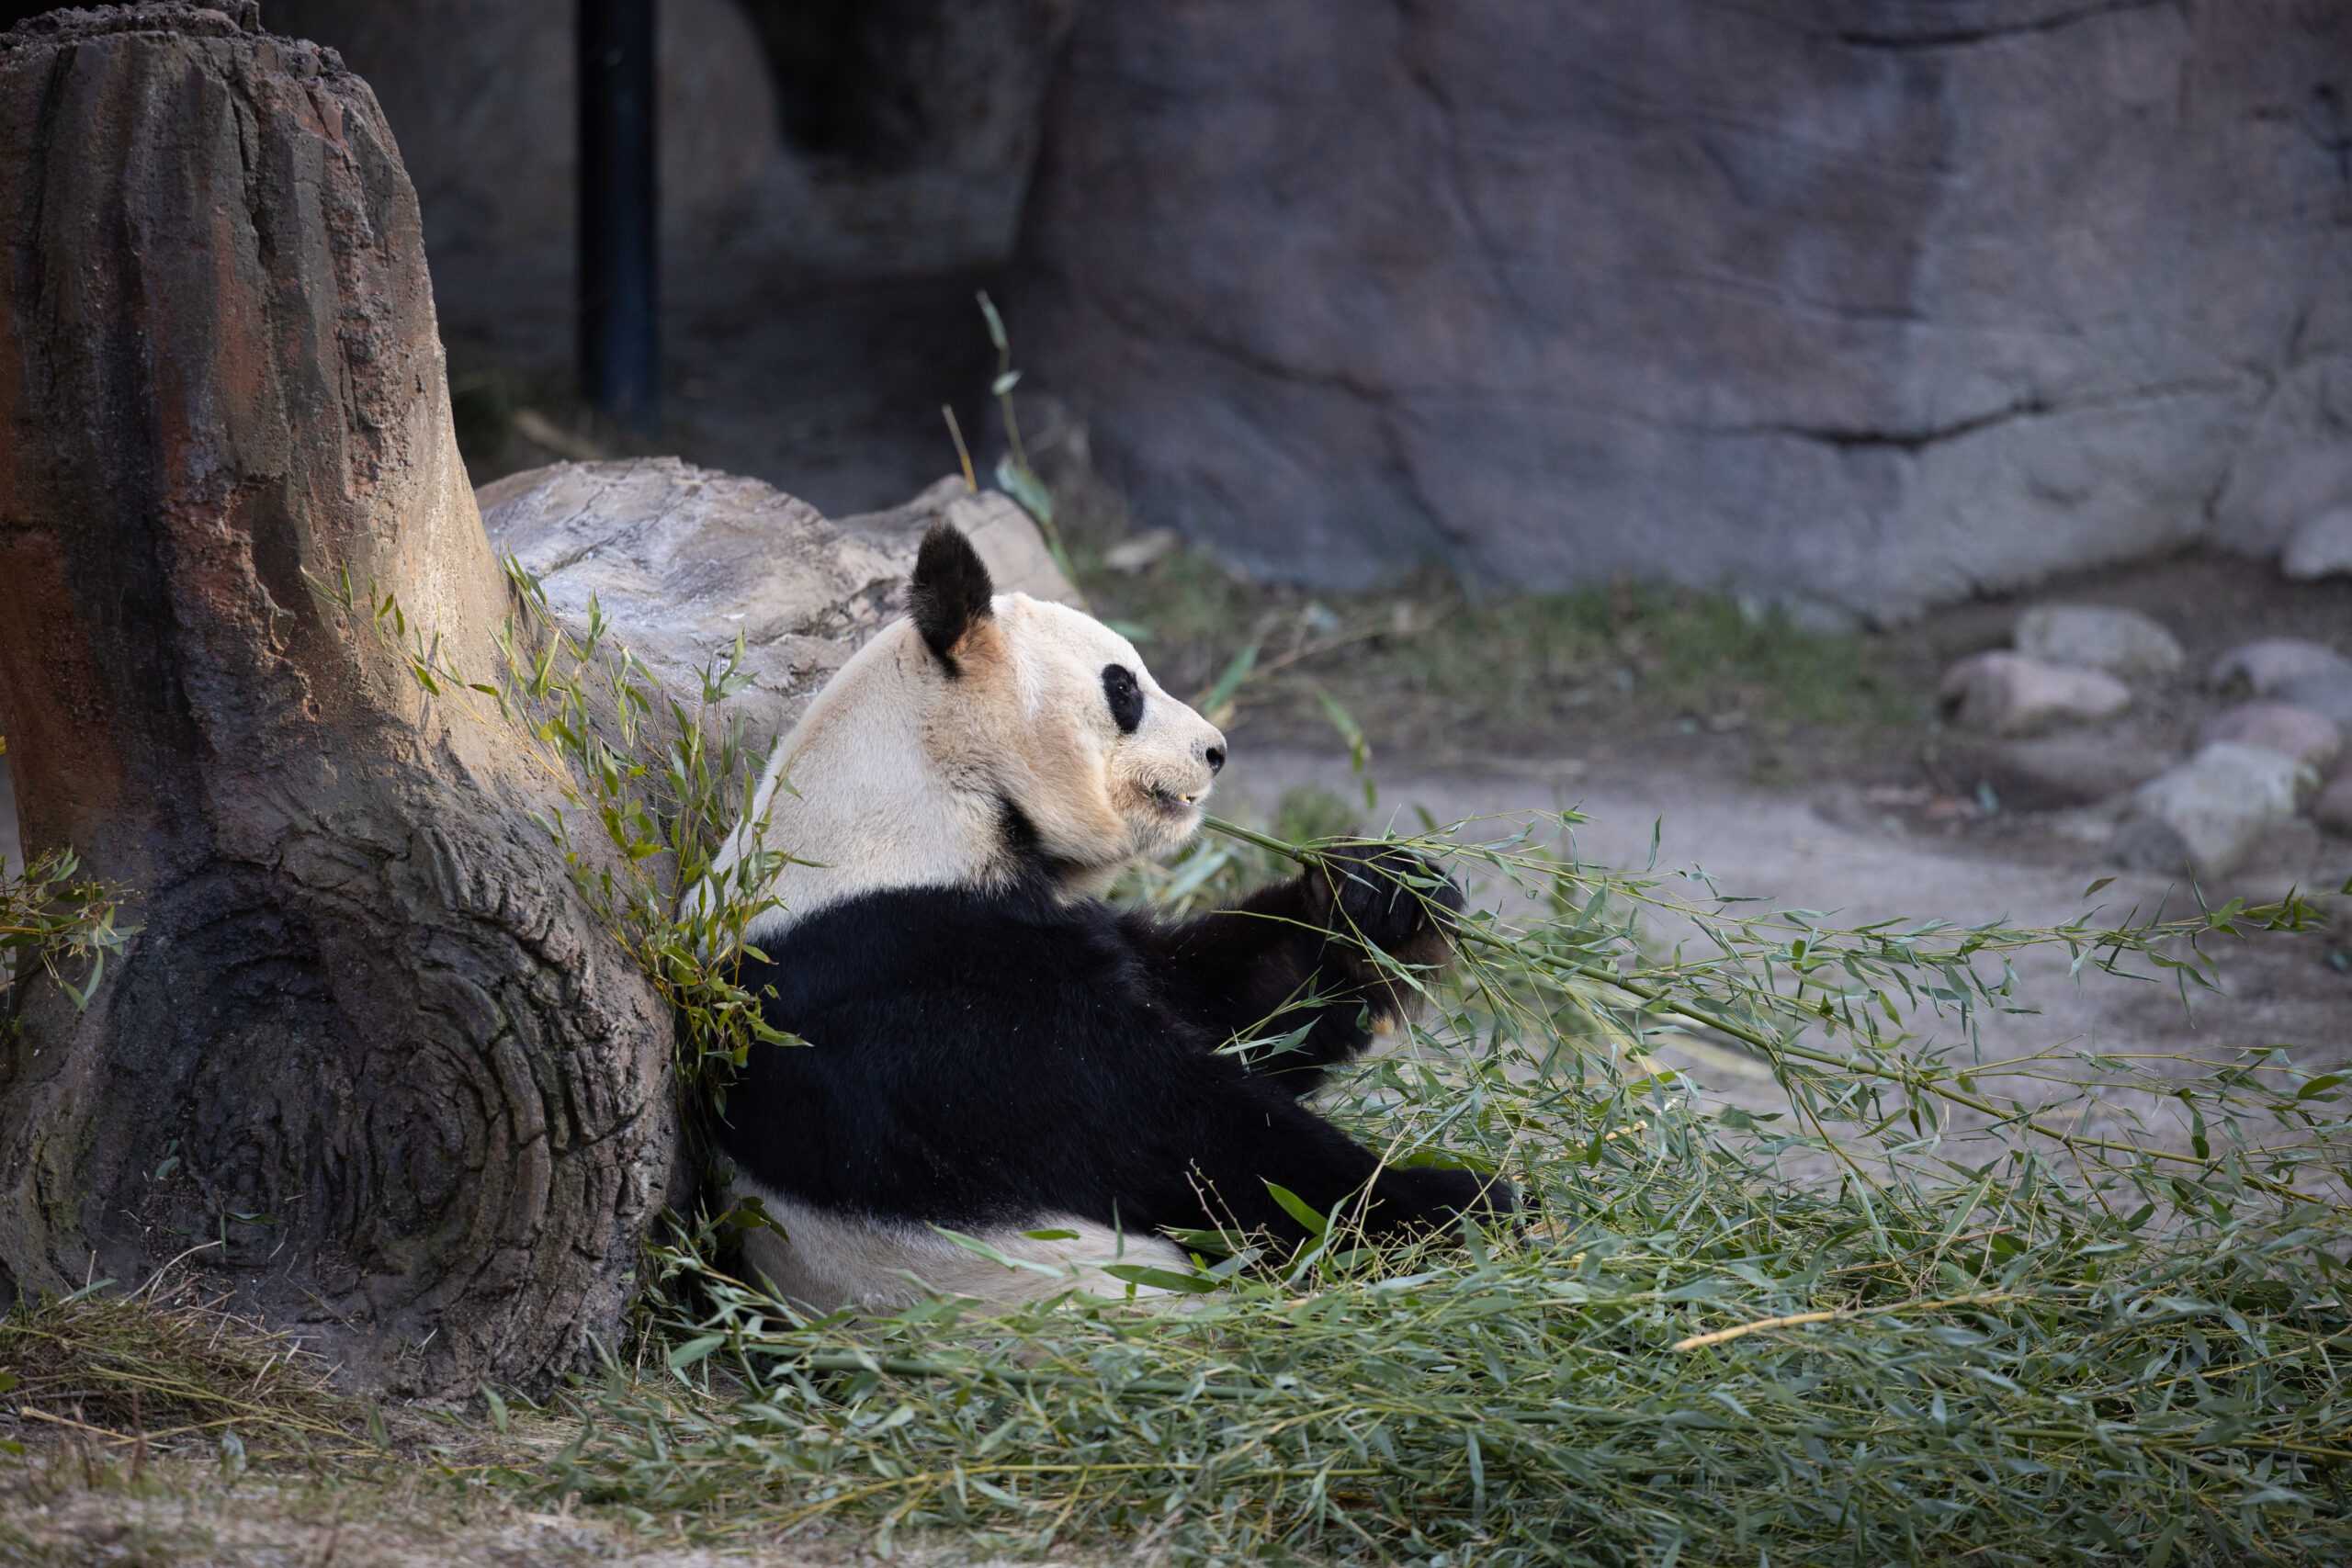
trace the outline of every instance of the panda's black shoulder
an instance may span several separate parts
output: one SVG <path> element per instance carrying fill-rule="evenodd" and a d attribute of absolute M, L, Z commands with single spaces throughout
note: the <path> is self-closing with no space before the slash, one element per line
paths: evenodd
<path fill-rule="evenodd" d="M 899 888 L 865 894 L 832 904 L 798 920 L 779 936 L 757 943 L 765 960 L 747 959 L 741 983 L 756 995 L 772 987 L 777 1010 L 787 1016 L 865 997 L 948 990 L 1015 993 L 1043 982 L 1107 985 L 1131 990 L 1145 980 L 1134 933 L 1111 908 L 1095 900 L 1062 901 L 1042 884 L 1025 882 L 1006 889 Z"/>

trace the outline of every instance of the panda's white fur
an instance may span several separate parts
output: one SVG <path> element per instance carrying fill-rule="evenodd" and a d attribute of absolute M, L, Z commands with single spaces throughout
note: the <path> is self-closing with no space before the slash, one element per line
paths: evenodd
<path fill-rule="evenodd" d="M 994 885 L 1017 874 L 1016 857 L 1004 831 L 1007 801 L 1023 812 L 1069 897 L 1097 896 L 1134 860 L 1174 850 L 1197 829 L 1225 744 L 1221 732 L 1159 686 L 1130 641 L 1080 610 L 1015 592 L 990 596 L 991 613 L 958 642 L 955 673 L 927 647 L 914 617 L 892 623 L 847 660 L 770 753 L 751 812 L 713 867 L 723 876 L 748 850 L 761 818 L 760 846 L 789 858 L 769 887 L 777 903 L 747 929 L 753 944 L 842 899 L 885 887 Z M 920 1301 L 927 1290 L 1000 1302 L 1035 1299 L 1074 1287 L 1117 1295 L 1131 1288 L 1099 1270 L 1106 1260 L 1183 1268 L 1183 1254 L 1158 1235 L 1124 1235 L 1077 1215 L 1047 1214 L 1019 1230 L 992 1230 L 976 1238 L 1036 1269 L 1010 1269 L 926 1226 L 842 1216 L 808 1206 L 739 1174 L 729 1201 L 755 1195 L 782 1231 L 746 1232 L 744 1258 L 788 1297 L 827 1311 L 843 1305 L 886 1310 Z M 1135 732 L 1123 734 L 1105 708 L 1102 671 L 1111 664 L 1131 670 L 1146 701 Z M 1023 1231 L 1068 1231 L 1074 1236 L 1037 1239 Z"/>
<path fill-rule="evenodd" d="M 741 1243 L 745 1260 L 786 1298 L 828 1311 L 845 1306 L 885 1312 L 912 1304 L 933 1292 L 1009 1304 L 1080 1289 L 1095 1295 L 1152 1297 L 1168 1293 L 1147 1284 L 1133 1284 L 1103 1271 L 1117 1263 L 1190 1271 L 1189 1260 L 1171 1242 L 1154 1235 L 1125 1235 L 1080 1216 L 1049 1213 L 1024 1228 L 994 1227 L 973 1238 L 1019 1262 L 1008 1267 L 932 1226 L 842 1216 L 784 1197 L 740 1174 L 729 1193 L 733 1202 L 756 1195 L 777 1229 L 747 1230 Z"/>

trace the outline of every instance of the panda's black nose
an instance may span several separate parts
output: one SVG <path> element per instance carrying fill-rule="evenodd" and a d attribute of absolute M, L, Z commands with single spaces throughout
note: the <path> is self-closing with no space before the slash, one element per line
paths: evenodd
<path fill-rule="evenodd" d="M 1204 757 L 1213 775 L 1220 772 L 1226 761 L 1226 750 L 1220 746 L 1213 746 L 1206 749 Z"/>

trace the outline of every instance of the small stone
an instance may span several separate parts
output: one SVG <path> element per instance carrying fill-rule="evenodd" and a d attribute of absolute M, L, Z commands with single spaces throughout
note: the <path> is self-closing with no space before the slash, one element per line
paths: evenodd
<path fill-rule="evenodd" d="M 2221 740 L 2207 746 L 2187 763 L 2144 784 L 2136 792 L 2109 845 L 2109 856 L 2132 870 L 2212 877 L 2233 872 L 2252 857 L 2274 828 L 2295 818 L 2300 798 L 2316 781 L 2313 770 L 2278 751 Z"/>
<path fill-rule="evenodd" d="M 2305 581 L 2337 575 L 2352 575 L 2352 506 L 2342 506 L 2325 513 L 2301 525 L 2281 554 L 2281 570 L 2290 580 Z"/>
<path fill-rule="evenodd" d="M 2352 671 L 2318 672 L 2300 676 L 2283 683 L 2271 694 L 2272 700 L 2306 708 L 2325 716 L 2342 728 L 2352 728 Z"/>
<path fill-rule="evenodd" d="M 2060 721 L 2108 718 L 2126 709 L 2132 702 L 2131 691 L 2113 677 L 2094 670 L 2062 667 L 2018 653 L 1996 650 L 1962 659 L 1946 672 L 1939 690 L 1946 709 L 1956 710 L 1961 720 L 2003 734 L 2018 734 Z"/>
<path fill-rule="evenodd" d="M 2342 749 L 2343 734 L 2336 722 L 2312 709 L 2280 702 L 2254 702 L 2229 708 L 2208 722 L 2199 732 L 2199 745 L 2228 741 L 2274 751 L 2316 769 L 2330 763 Z"/>
<path fill-rule="evenodd" d="M 2018 616 L 2012 640 L 2018 653 L 2055 665 L 2104 671 L 2118 675 L 2163 675 L 2179 670 L 2185 657 L 2178 640 L 2161 625 L 2139 613 L 2100 606 L 2059 604 L 2033 607 Z"/>
<path fill-rule="evenodd" d="M 1174 552 L 1181 542 L 1180 536 L 1172 529 L 1162 527 L 1150 529 L 1111 547 L 1105 553 L 1104 563 L 1109 570 L 1125 574 L 1137 574 L 1148 570 Z"/>
<path fill-rule="evenodd" d="M 2243 690 L 2256 695 L 2269 695 L 2290 681 L 2310 674 L 2340 673 L 2352 674 L 2352 660 L 2322 644 L 2298 638 L 2263 639 L 2233 649 L 2216 661 L 2208 675 L 2211 685 L 2225 694 Z"/>
<path fill-rule="evenodd" d="M 1954 774 L 1961 782 L 1988 786 L 2006 811 L 2039 812 L 2086 806 L 2112 799 L 2168 770 L 2179 760 L 2177 753 L 2137 745 L 2102 731 L 2092 730 L 1998 742 L 1985 747 L 1978 755 L 1958 758 Z"/>

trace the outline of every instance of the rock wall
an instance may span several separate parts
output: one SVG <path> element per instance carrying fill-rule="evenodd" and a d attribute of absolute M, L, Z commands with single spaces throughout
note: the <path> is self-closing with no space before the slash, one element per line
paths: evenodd
<path fill-rule="evenodd" d="M 1745 8 L 1681 0 L 1558 6 L 1495 0 L 1368 7 L 1344 0 L 1124 0 L 1083 11 L 1057 77 L 1023 243 L 1028 279 L 1014 319 L 1025 353 L 1090 419 L 1098 449 L 1147 522 L 1172 523 L 1256 571 L 1346 587 L 1434 559 L 1485 583 L 1565 585 L 1630 570 L 1880 616 L 2204 537 L 2258 552 L 2352 490 L 2352 13 L 2347 0 L 1780 0 Z"/>

